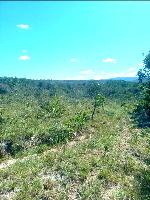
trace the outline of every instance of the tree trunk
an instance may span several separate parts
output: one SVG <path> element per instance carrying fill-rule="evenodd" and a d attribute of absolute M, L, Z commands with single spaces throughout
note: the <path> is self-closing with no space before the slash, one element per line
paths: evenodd
<path fill-rule="evenodd" d="M 91 118 L 93 120 L 96 108 L 96 104 L 94 104 L 94 106 Z"/>

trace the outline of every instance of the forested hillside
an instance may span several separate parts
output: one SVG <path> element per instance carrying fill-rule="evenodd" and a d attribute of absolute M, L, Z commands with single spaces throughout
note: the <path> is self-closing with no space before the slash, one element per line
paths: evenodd
<path fill-rule="evenodd" d="M 139 90 L 137 86 L 138 84 L 134 82 L 129 82 L 121 80 L 98 80 L 100 81 L 90 80 L 91 81 L 85 80 L 76 81 L 70 80 L 38 80 L 34 80 L 22 78 L 14 78 L 0 77 L 0 94 L 16 94 L 20 95 L 29 96 L 31 95 L 37 98 L 44 93 L 48 93 L 48 96 L 61 95 L 66 95 L 69 97 L 76 98 L 91 97 L 91 95 L 90 91 L 94 84 L 94 86 L 98 91 L 99 92 L 108 98 L 115 98 L 119 99 L 123 98 L 125 101 L 128 97 L 132 98 L 136 96 L 138 97 Z"/>
<path fill-rule="evenodd" d="M 150 170 L 149 166 L 150 162 L 150 150 L 149 146 L 150 142 L 149 128 L 139 128 L 134 113 L 139 101 L 141 97 L 141 89 L 138 83 L 118 80 L 96 81 L 74 81 L 36 80 L 2 77 L 0 80 L 0 163 L 0 198 L 3 199 L 50 200 L 48 199 L 69 200 L 108 200 L 117 199 L 123 200 L 127 199 L 142 200 L 146 200 L 150 199 Z"/>

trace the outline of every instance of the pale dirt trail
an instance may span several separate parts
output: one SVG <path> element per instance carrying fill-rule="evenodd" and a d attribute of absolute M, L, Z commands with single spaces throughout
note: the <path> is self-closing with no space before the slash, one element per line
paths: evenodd
<path fill-rule="evenodd" d="M 16 163 L 17 161 L 22 162 L 23 162 L 32 158 L 33 159 L 37 159 L 41 157 L 40 153 L 38 156 L 38 154 L 34 154 L 32 155 L 31 155 L 24 157 L 20 159 L 21 158 L 15 159 L 10 159 L 5 161 L 1 163 L 0 164 L 0 170 L 3 169 L 4 169 Z M 76 140 L 71 141 L 66 144 L 66 147 L 70 148 L 76 145 L 76 143 L 80 141 L 81 143 L 86 141 L 88 138 L 87 139 L 85 135 L 83 135 L 79 136 Z M 44 152 L 43 151 L 43 155 L 46 155 L 51 152 L 61 152 L 63 150 L 63 146 L 62 148 L 58 147 L 57 147 L 50 149 Z"/>

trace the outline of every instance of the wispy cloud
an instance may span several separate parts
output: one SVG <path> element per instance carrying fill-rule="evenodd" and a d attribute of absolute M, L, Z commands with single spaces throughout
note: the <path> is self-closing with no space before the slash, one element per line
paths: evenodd
<path fill-rule="evenodd" d="M 120 77 L 135 77 L 137 74 L 137 70 L 138 72 L 137 68 L 132 67 L 123 72 L 118 72 L 114 73 L 110 72 L 101 72 L 95 75 L 94 78 L 96 80 L 102 79 L 106 79 Z"/>
<path fill-rule="evenodd" d="M 93 73 L 92 70 L 84 70 L 86 71 L 81 71 L 78 75 L 74 76 L 66 77 L 65 80 L 86 80 L 90 78 L 91 77 L 91 73 Z"/>
<path fill-rule="evenodd" d="M 129 68 L 125 75 L 128 77 L 133 77 L 137 76 L 138 68 L 136 67 L 133 67 Z"/>
<path fill-rule="evenodd" d="M 128 68 L 128 72 L 133 72 L 137 70 L 135 67 L 130 67 L 132 68 Z"/>
<path fill-rule="evenodd" d="M 93 70 L 89 69 L 85 70 L 80 72 L 79 75 L 72 77 L 67 78 L 67 79 L 72 80 L 87 80 L 92 79 L 97 80 L 106 79 L 120 77 L 135 77 L 137 74 L 138 69 L 135 67 L 131 67 L 129 68 L 125 71 L 119 72 L 107 72 L 103 71 L 95 72 Z"/>
<path fill-rule="evenodd" d="M 74 63 L 78 61 L 77 60 L 76 58 L 70 58 L 70 62 Z"/>
<path fill-rule="evenodd" d="M 70 76 L 66 77 L 62 80 L 84 80 L 82 76 L 80 77 L 81 76 L 77 76 L 71 77 L 73 76 Z"/>
<path fill-rule="evenodd" d="M 84 76 L 89 75 L 90 75 L 94 74 L 93 70 L 89 69 L 87 70 L 81 71 L 80 74 L 82 75 L 86 75 Z"/>
<path fill-rule="evenodd" d="M 105 58 L 107 59 L 103 59 L 102 62 L 107 63 L 111 63 L 116 64 L 117 62 L 117 60 L 113 58 Z"/>
<path fill-rule="evenodd" d="M 20 56 L 19 59 L 19 60 L 23 60 L 23 61 L 32 59 L 28 56 L 26 55 L 22 55 L 24 56 Z"/>
<path fill-rule="evenodd" d="M 22 53 L 27 53 L 28 51 L 26 49 L 22 49 Z"/>
<path fill-rule="evenodd" d="M 19 24 L 15 26 L 19 27 L 18 28 L 26 30 L 29 29 L 29 25 L 27 24 Z"/>
<path fill-rule="evenodd" d="M 144 65 L 144 63 L 140 63 L 139 62 L 138 67 L 143 67 Z"/>

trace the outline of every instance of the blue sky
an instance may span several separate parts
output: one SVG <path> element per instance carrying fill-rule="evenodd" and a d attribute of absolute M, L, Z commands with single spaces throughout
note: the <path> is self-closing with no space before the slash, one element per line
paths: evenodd
<path fill-rule="evenodd" d="M 40 79 L 103 79 L 112 77 L 129 76 L 135 76 L 139 68 L 141 68 L 143 59 L 142 53 L 147 54 L 150 49 L 150 2 L 136 1 L 106 1 L 102 2 L 82 1 L 48 1 L 44 2 L 40 1 L 5 2 L 0 1 L 0 76 L 19 77 L 25 78 Z"/>

